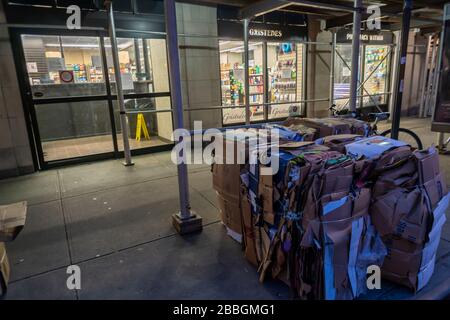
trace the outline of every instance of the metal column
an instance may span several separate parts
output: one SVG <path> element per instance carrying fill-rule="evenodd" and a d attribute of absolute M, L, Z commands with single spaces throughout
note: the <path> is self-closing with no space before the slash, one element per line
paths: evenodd
<path fill-rule="evenodd" d="M 134 40 L 135 54 L 136 66 L 137 72 L 139 76 L 138 77 L 139 80 L 142 80 L 142 72 L 143 74 L 141 59 L 139 43 L 139 39 L 135 38 Z"/>
<path fill-rule="evenodd" d="M 143 38 L 142 40 L 143 42 L 143 46 L 144 62 L 146 77 L 145 79 L 147 80 L 151 80 L 150 77 L 150 69 L 149 56 L 147 39 Z"/>
<path fill-rule="evenodd" d="M 131 158 L 131 154 L 129 142 L 128 131 L 128 119 L 126 115 L 124 98 L 121 78 L 119 58 L 117 50 L 117 42 L 115 30 L 114 18 L 112 1 L 105 1 L 105 6 L 106 4 L 108 14 L 109 32 L 114 68 L 116 86 L 117 98 L 119 106 L 120 112 L 120 121 L 123 140 L 125 160 L 124 165 L 129 166 L 133 165 Z"/>
<path fill-rule="evenodd" d="M 394 32 L 395 36 L 395 45 L 393 57 L 391 65 L 392 65 L 392 77 L 390 81 L 390 90 L 389 90 L 391 93 L 389 99 L 389 112 L 391 116 L 393 114 L 394 106 L 396 99 L 396 85 L 398 77 L 398 58 L 400 54 L 399 52 L 400 46 L 400 33 L 397 31 Z M 391 118 L 389 118 L 387 122 L 391 122 Z"/>
<path fill-rule="evenodd" d="M 268 71 L 267 52 L 267 42 L 263 42 L 263 77 L 262 75 L 263 80 L 263 84 L 264 92 L 263 99 L 264 103 L 263 108 L 264 120 L 267 121 L 268 119 L 268 113 L 269 105 L 266 103 L 270 103 L 269 98 L 269 83 L 268 74 L 267 69 Z"/>
<path fill-rule="evenodd" d="M 352 49 L 351 71 L 350 92 L 350 96 L 349 107 L 351 112 L 355 112 L 356 108 L 358 91 L 357 87 L 359 68 L 360 39 L 361 31 L 361 20 L 362 0 L 355 0 L 354 3 L 353 28 Z"/>
<path fill-rule="evenodd" d="M 181 85 L 180 68 L 179 62 L 177 30 L 175 2 L 174 0 L 165 0 L 164 2 L 166 26 L 167 48 L 169 68 L 170 78 L 170 86 L 175 129 L 180 129 L 184 127 L 183 116 L 182 93 Z M 186 163 L 183 162 L 177 165 L 179 190 L 180 212 L 178 216 L 182 221 L 192 218 L 190 209 L 188 183 L 188 175 Z M 188 137 L 181 137 L 179 142 Z"/>
<path fill-rule="evenodd" d="M 329 87 L 330 85 L 329 97 L 330 99 L 329 104 L 330 112 L 330 116 L 334 115 L 333 114 L 332 108 L 334 103 L 334 93 L 335 73 L 335 65 L 336 45 L 336 33 L 332 31 L 331 57 L 330 66 L 330 82 Z"/>
<path fill-rule="evenodd" d="M 396 90 L 395 91 L 396 96 L 395 101 L 393 108 L 391 135 L 392 139 L 398 139 L 399 128 L 400 124 L 401 110 L 404 82 L 405 69 L 406 63 L 407 53 L 407 49 L 409 34 L 410 22 L 412 6 L 412 0 L 404 0 L 403 12 L 402 19 L 402 27 L 400 35 L 401 39 L 400 40 L 399 59 L 397 63 L 399 67 L 397 81 L 395 85 Z"/>
<path fill-rule="evenodd" d="M 425 107 L 427 87 L 428 82 L 427 81 L 429 72 L 430 62 L 429 64 L 432 42 L 433 38 L 432 36 L 428 36 L 428 41 L 426 51 L 425 65 L 422 77 L 421 91 L 421 95 L 419 111 L 419 117 L 425 117 L 426 112 L 425 111 Z"/>
<path fill-rule="evenodd" d="M 244 19 L 244 54 L 244 71 L 245 93 L 245 119 L 246 125 L 250 125 L 250 99 L 249 72 L 249 42 L 248 35 L 249 19 Z"/>

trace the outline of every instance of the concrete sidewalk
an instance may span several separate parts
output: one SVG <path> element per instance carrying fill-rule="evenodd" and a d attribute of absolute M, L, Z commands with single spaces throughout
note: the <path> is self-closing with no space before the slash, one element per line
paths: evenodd
<path fill-rule="evenodd" d="M 6 244 L 12 270 L 10 286 L 6 299 L 289 299 L 289 289 L 279 281 L 270 281 L 260 284 L 255 268 L 245 261 L 240 245 L 228 237 L 220 221 L 209 166 L 203 165 L 189 166 L 191 205 L 203 218 L 204 230 L 200 233 L 182 237 L 176 234 L 171 225 L 171 214 L 178 210 L 178 190 L 176 178 L 176 167 L 170 162 L 170 152 L 135 157 L 136 166 L 124 167 L 118 159 L 46 171 L 27 176 L 0 181 L 0 205 L 22 200 L 28 200 L 28 214 L 26 226 L 15 242 Z M 422 292 L 427 293 L 439 287 L 450 275 L 450 222 L 447 221 L 439 248 L 435 273 L 430 283 Z M 414 293 L 384 281 L 381 289 L 371 293 L 363 298 L 372 299 L 412 298 Z M 81 267 L 82 290 L 71 291 L 66 288 L 66 267 L 75 263 Z M 450 182 L 449 156 L 441 156 L 441 164 Z M 427 137 L 421 134 L 426 146 L 429 140 L 434 140 L 429 132 Z M 423 123 L 417 130 L 425 130 Z"/>

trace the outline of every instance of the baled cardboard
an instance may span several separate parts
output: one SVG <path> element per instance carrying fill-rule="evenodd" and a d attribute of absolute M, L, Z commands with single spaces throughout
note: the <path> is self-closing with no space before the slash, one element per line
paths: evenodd
<path fill-rule="evenodd" d="M 257 267 L 259 263 L 256 251 L 255 232 L 255 228 L 257 228 L 255 225 L 255 216 L 251 212 L 250 204 L 248 198 L 247 191 L 245 187 L 241 187 L 241 205 L 242 225 L 244 244 L 244 248 L 245 256 L 249 262 L 250 262 Z"/>
<path fill-rule="evenodd" d="M 213 180 L 213 188 L 223 196 L 228 198 L 235 199 L 239 199 L 240 181 L 240 175 L 241 165 L 235 164 L 213 164 L 212 168 Z"/>
<path fill-rule="evenodd" d="M 394 274 L 404 279 L 403 284 L 407 280 L 409 280 L 409 287 L 415 288 L 417 279 L 417 275 L 420 269 L 421 262 L 422 258 L 422 250 L 420 249 L 414 252 L 410 253 L 388 247 L 387 250 L 388 252 L 386 257 L 385 257 L 382 269 L 382 277 L 386 271 L 388 273 Z"/>
<path fill-rule="evenodd" d="M 442 173 L 439 173 L 431 179 L 423 183 L 422 187 L 423 187 L 429 199 L 430 203 L 432 209 L 436 208 L 436 207 L 438 203 L 445 194 L 447 194 L 447 186 Z"/>
<path fill-rule="evenodd" d="M 409 253 L 413 253 L 414 252 L 422 249 L 424 245 L 422 244 L 418 244 L 414 242 L 408 240 L 396 235 L 391 235 L 383 237 L 383 241 L 386 246 L 394 249 Z"/>
<path fill-rule="evenodd" d="M 5 246 L 3 242 L 0 242 L 0 296 L 4 295 L 6 292 L 9 280 L 10 274 L 10 267 L 7 255 Z"/>
<path fill-rule="evenodd" d="M 236 200 L 236 201 L 228 199 L 218 192 L 216 192 L 222 221 L 226 227 L 230 229 L 236 233 L 242 236 L 242 225 L 240 208 L 239 199 Z"/>
<path fill-rule="evenodd" d="M 6 242 L 13 241 L 24 227 L 26 219 L 27 207 L 27 201 L 15 203 L 8 205 L 0 205 L 0 242 Z"/>
<path fill-rule="evenodd" d="M 260 174 L 259 177 L 259 182 L 258 191 L 261 201 L 263 209 L 263 220 L 272 225 L 274 224 L 275 214 L 273 209 L 274 203 L 274 193 L 273 180 L 273 176 Z M 261 165 L 260 169 L 262 172 L 263 168 Z"/>
<path fill-rule="evenodd" d="M 424 242 L 427 230 L 427 225 L 428 211 L 425 202 L 425 198 L 419 187 L 411 191 L 399 188 L 395 189 L 379 198 L 373 203 L 370 209 L 373 223 L 382 237 L 394 234 L 411 241 L 420 244 Z"/>
<path fill-rule="evenodd" d="M 359 158 L 363 156 L 369 159 L 376 159 L 380 157 L 383 153 L 391 149 L 399 147 L 406 146 L 406 143 L 385 137 L 379 136 L 372 136 L 367 138 L 356 141 L 345 146 L 347 154 L 354 156 L 355 158 Z"/>
<path fill-rule="evenodd" d="M 361 135 L 353 134 L 341 134 L 339 135 L 335 135 L 324 137 L 322 141 L 324 145 L 328 147 L 332 150 L 340 152 L 344 154 L 345 154 L 345 145 L 352 143 L 356 140 L 360 139 L 363 137 Z"/>
<path fill-rule="evenodd" d="M 433 146 L 428 149 L 424 150 L 416 150 L 413 154 L 416 159 L 419 173 L 420 175 L 420 181 L 422 184 L 433 179 L 440 174 L 439 161 L 439 156 L 437 151 Z"/>

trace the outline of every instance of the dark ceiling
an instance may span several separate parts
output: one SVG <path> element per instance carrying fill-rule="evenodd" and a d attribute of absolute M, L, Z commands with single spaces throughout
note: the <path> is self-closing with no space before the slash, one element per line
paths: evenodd
<path fill-rule="evenodd" d="M 234 7 L 240 11 L 240 17 L 251 17 L 274 11 L 282 11 L 307 15 L 311 18 L 322 19 L 326 21 L 326 28 L 333 28 L 351 25 L 353 14 L 353 0 L 282 0 L 176 0 L 181 2 L 214 6 L 221 5 L 226 5 Z M 444 4 L 450 0 L 413 0 L 413 6 L 411 28 L 439 27 L 442 25 L 442 13 Z M 402 15 L 403 0 L 376 0 L 369 1 L 363 0 L 363 6 L 366 7 L 372 4 L 381 4 L 381 18 L 382 28 L 394 30 L 399 29 Z M 105 0 L 2 0 L 7 3 L 12 3 L 63 7 L 75 2 L 85 9 L 101 10 Z M 162 0 L 113 0 L 115 10 L 130 12 L 154 13 L 158 8 L 162 8 Z M 369 17 L 368 13 L 363 13 L 363 21 Z"/>
<path fill-rule="evenodd" d="M 183 2 L 212 5 L 228 5 L 238 7 L 243 17 L 248 16 L 252 17 L 255 12 L 267 12 L 274 8 L 279 11 L 284 11 L 302 14 L 307 14 L 308 16 L 326 20 L 326 24 L 327 28 L 341 27 L 352 24 L 353 13 L 349 11 L 353 6 L 354 0 L 336 0 L 332 1 L 318 0 L 301 1 L 269 0 L 180 0 Z M 419 28 L 438 26 L 442 26 L 442 15 L 444 4 L 449 0 L 413 0 L 413 6 L 411 27 Z M 366 7 L 372 4 L 381 4 L 381 20 L 383 28 L 388 29 L 399 29 L 402 15 L 403 5 L 403 0 L 381 0 L 379 1 L 363 1 L 363 6 Z M 370 16 L 364 12 L 363 17 L 363 22 Z M 326 8 L 330 6 L 335 8 Z"/>

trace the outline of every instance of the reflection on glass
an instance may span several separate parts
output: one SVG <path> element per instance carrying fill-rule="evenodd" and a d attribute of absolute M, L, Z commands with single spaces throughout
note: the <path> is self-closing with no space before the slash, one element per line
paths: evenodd
<path fill-rule="evenodd" d="M 145 148 L 162 145 L 171 144 L 171 136 L 173 131 L 172 116 L 171 112 L 166 111 L 171 109 L 170 97 L 159 97 L 155 98 L 126 99 L 125 103 L 127 110 L 133 112 L 127 114 L 130 146 L 131 150 Z M 123 151 L 123 140 L 120 121 L 118 102 L 114 101 L 114 111 L 118 145 L 120 151 Z M 161 111 L 159 112 L 144 112 L 149 110 Z M 145 134 L 146 130 L 148 133 L 148 138 Z"/>
<path fill-rule="evenodd" d="M 108 111 L 108 106 L 107 101 L 91 101 L 87 102 L 77 102 L 45 104 L 39 104 L 35 106 L 36 115 L 45 161 L 49 161 L 73 158 L 95 154 L 104 153 L 113 151 L 113 145 L 111 131 L 111 124 Z"/>
<path fill-rule="evenodd" d="M 169 85 L 167 61 L 165 39 L 146 39 L 118 38 L 118 52 L 122 85 L 125 94 L 138 93 L 169 92 Z M 105 43 L 109 77 L 110 77 L 112 94 L 116 94 L 114 67 L 110 42 L 109 38 L 105 38 Z"/>
<path fill-rule="evenodd" d="M 363 81 L 365 81 L 363 95 L 369 94 L 373 97 L 363 97 L 363 106 L 372 106 L 376 104 L 384 104 L 386 100 L 386 96 L 382 94 L 387 91 L 387 82 L 386 80 L 388 71 L 389 59 L 387 58 L 388 50 L 388 46 L 366 46 L 365 55 L 364 74 Z"/>
<path fill-rule="evenodd" d="M 22 42 L 28 75 L 34 99 L 74 96 L 97 95 L 105 94 L 105 88 L 99 38 L 93 37 L 53 36 L 29 35 L 22 35 Z"/>

